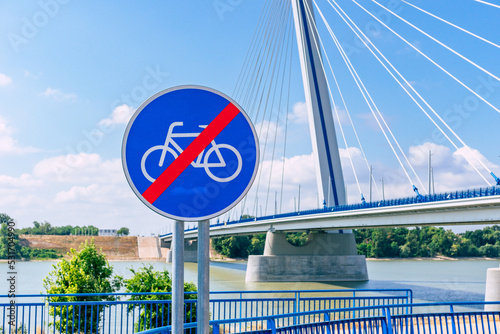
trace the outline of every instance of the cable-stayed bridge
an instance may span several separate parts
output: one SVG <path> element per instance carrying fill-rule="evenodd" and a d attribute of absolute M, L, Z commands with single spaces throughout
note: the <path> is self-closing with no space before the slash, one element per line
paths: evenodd
<path fill-rule="evenodd" d="M 471 115 L 487 115 L 493 121 L 476 129 L 497 137 L 498 125 L 500 77 L 495 74 L 494 55 L 500 56 L 500 44 L 491 38 L 463 25 L 463 20 L 438 14 L 433 6 L 400 1 L 275 0 L 266 2 L 232 97 L 245 108 L 256 125 L 261 145 L 262 164 L 254 186 L 240 204 L 211 225 L 210 235 L 217 236 L 268 232 L 264 257 L 249 259 L 250 280 L 360 280 L 368 278 L 363 257 L 357 255 L 353 234 L 348 229 L 363 227 L 475 224 L 492 224 L 500 221 L 500 180 L 495 174 L 500 168 L 466 142 L 479 142 L 462 129 Z M 295 78 L 297 57 L 300 64 L 311 142 L 314 169 L 286 168 L 290 164 L 289 151 L 302 144 L 290 121 L 298 113 L 291 113 L 291 84 Z M 317 183 L 316 209 L 301 210 L 301 187 L 298 183 L 298 196 L 293 198 L 294 210 L 283 210 L 291 189 L 284 179 L 292 173 L 315 174 Z M 315 240 L 301 250 L 290 248 L 279 231 L 337 231 L 315 234 Z M 402 142 L 425 122 L 434 128 L 431 139 L 406 151 Z M 399 168 L 390 177 L 385 173 L 377 180 L 372 167 L 379 155 L 383 159 L 393 159 Z M 365 110 L 376 130 L 376 135 L 365 136 L 366 128 L 359 129 L 353 109 Z M 432 79 L 439 74 L 446 78 L 446 87 L 430 88 L 418 83 L 416 73 Z M 398 115 L 412 124 L 402 131 L 391 126 L 390 109 L 402 108 Z M 451 191 L 459 163 L 462 182 L 472 189 L 464 191 Z M 476 5 L 485 22 L 496 8 L 484 1 Z M 199 202 L 187 203 L 195 211 L 197 205 L 203 205 L 203 196 L 211 196 L 214 189 L 200 194 Z M 340 25 L 353 33 L 355 43 L 346 43 Z M 196 238 L 197 228 L 188 224 L 185 234 L 187 239 Z M 454 104 L 452 94 L 466 95 L 459 105 Z M 457 39 L 465 41 L 477 51 L 462 48 Z M 374 77 L 367 74 L 375 70 L 375 66 L 383 73 Z M 398 41 L 400 50 L 391 49 L 393 39 Z M 433 168 L 431 158 L 440 165 L 439 173 Z M 357 22 L 361 14 L 369 19 L 363 23 Z M 439 98 L 454 105 L 448 109 Z M 386 93 L 390 87 L 399 88 L 397 92 Z M 170 241 L 170 234 L 164 234 L 162 240 Z M 390 179 L 399 181 L 392 189 Z M 386 201 L 386 187 L 388 198 L 408 197 Z M 317 268 L 334 268 L 325 272 Z M 318 272 L 309 277 L 308 271 Z M 476 83 L 470 76 L 478 78 Z"/>

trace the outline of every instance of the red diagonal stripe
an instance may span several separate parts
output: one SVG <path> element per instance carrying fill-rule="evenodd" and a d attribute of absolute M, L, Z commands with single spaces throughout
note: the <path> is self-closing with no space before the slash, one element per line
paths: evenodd
<path fill-rule="evenodd" d="M 217 116 L 168 167 L 141 195 L 151 204 L 158 199 L 163 192 L 176 180 L 179 176 L 194 160 L 240 112 L 238 108 L 230 102 Z"/>

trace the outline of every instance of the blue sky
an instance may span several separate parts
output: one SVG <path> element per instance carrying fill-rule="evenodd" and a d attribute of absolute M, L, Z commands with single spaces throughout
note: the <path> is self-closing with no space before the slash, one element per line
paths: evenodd
<path fill-rule="evenodd" d="M 120 160 L 121 144 L 126 124 L 133 111 L 150 96 L 169 87 L 186 84 L 205 85 L 232 95 L 265 2 L 256 0 L 158 1 L 83 2 L 67 0 L 9 1 L 0 3 L 0 164 L 0 209 L 17 220 L 19 227 L 28 226 L 35 220 L 46 220 L 55 225 L 93 225 L 112 228 L 129 227 L 135 235 L 163 232 L 169 221 L 146 208 L 133 194 L 124 178 Z M 437 192 L 486 185 L 454 147 L 433 134 L 435 129 L 335 13 L 326 0 L 316 1 L 356 68 L 423 182 L 427 186 L 427 150 L 432 148 Z M 500 175 L 499 114 L 444 74 L 350 1 L 340 1 L 340 5 L 396 67 L 475 152 L 491 170 Z M 321 201 L 317 195 L 297 49 L 294 44 L 289 108 L 273 112 L 281 114 L 279 123 L 272 117 L 271 128 L 283 134 L 285 116 L 289 121 L 285 165 L 283 211 L 293 211 L 299 183 L 301 187 L 301 208 L 313 208 Z M 320 33 L 370 163 L 378 180 L 384 177 L 386 197 L 412 196 L 411 188 L 352 80 L 320 18 L 316 12 Z M 357 2 L 376 15 L 388 19 L 388 25 L 399 32 L 420 50 L 434 59 L 500 109 L 500 84 L 394 17 L 382 15 L 384 11 L 371 0 Z M 500 75 L 499 49 L 446 25 L 401 2 L 380 0 L 380 4 L 396 8 L 397 13 L 496 75 Z M 411 3 L 499 45 L 500 12 L 498 8 L 471 0 L 410 1 Z M 280 192 L 282 156 L 264 156 L 260 193 L 256 196 L 250 192 L 249 204 L 258 196 L 261 207 L 265 197 L 270 209 L 274 192 Z M 344 123 L 349 149 L 366 198 L 368 190 L 367 169 L 337 93 L 331 89 Z M 343 142 L 339 139 L 350 203 L 359 201 L 359 193 Z M 488 173 L 480 169 L 483 175 L 490 180 Z M 281 145 L 286 141 L 280 137 L 277 142 Z M 251 116 L 256 110 L 246 110 Z"/>

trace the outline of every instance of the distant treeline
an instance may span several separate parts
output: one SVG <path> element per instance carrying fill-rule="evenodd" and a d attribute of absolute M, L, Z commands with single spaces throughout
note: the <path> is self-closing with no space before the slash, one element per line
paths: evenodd
<path fill-rule="evenodd" d="M 84 235 L 97 236 L 99 233 L 99 228 L 92 225 L 84 226 L 73 226 L 69 225 L 57 227 L 58 226 L 52 226 L 48 221 L 41 222 L 33 221 L 33 227 L 22 228 L 18 230 L 19 234 L 42 235 Z M 128 228 L 122 226 L 117 232 L 118 235 L 129 235 L 130 232 Z"/>
<path fill-rule="evenodd" d="M 483 229 L 456 234 L 452 231 L 434 227 L 417 227 L 409 229 L 404 227 L 363 229 L 354 230 L 358 250 L 358 254 L 371 258 L 402 258 L 442 256 L 453 257 L 500 257 L 500 227 L 495 225 Z M 212 247 L 221 255 L 232 258 L 245 258 L 249 255 L 262 255 L 265 242 L 265 234 L 249 236 L 235 236 L 212 239 Z M 291 244 L 299 246 L 307 242 L 308 235 L 304 232 L 287 234 L 287 239 Z"/>
<path fill-rule="evenodd" d="M 408 258 L 415 257 L 433 257 L 438 255 L 450 257 L 498 257 L 500 253 L 500 227 L 496 225 L 486 227 L 481 230 L 468 231 L 464 233 L 456 234 L 452 231 L 434 227 L 418 227 L 410 229 L 401 227 L 397 228 L 362 229 L 355 231 L 358 253 L 366 256 L 375 258 L 392 257 Z"/>
<path fill-rule="evenodd" d="M 22 228 L 18 230 L 18 234 L 43 235 L 98 235 L 99 229 L 93 225 L 78 227 L 80 226 L 72 226 L 68 225 L 64 226 L 53 226 L 47 221 L 43 222 L 33 221 L 33 227 Z"/>

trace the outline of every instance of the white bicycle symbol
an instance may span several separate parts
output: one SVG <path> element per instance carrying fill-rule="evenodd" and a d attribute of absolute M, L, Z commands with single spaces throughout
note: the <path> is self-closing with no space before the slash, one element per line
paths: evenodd
<path fill-rule="evenodd" d="M 236 178 L 242 170 L 242 159 L 240 153 L 232 146 L 228 144 L 217 144 L 213 139 L 210 147 L 204 156 L 204 149 L 190 165 L 196 168 L 204 168 L 208 176 L 215 181 L 222 182 L 228 182 Z M 176 142 L 173 138 L 195 138 L 201 133 L 173 133 L 174 128 L 177 126 L 183 126 L 183 122 L 173 122 L 170 126 L 164 144 L 151 147 L 146 151 L 142 157 L 141 164 L 141 170 L 143 174 L 150 182 L 154 182 L 156 179 L 149 174 L 146 169 L 146 161 L 150 154 L 158 150 L 161 150 L 161 154 L 158 166 L 162 167 L 164 163 L 166 154 L 168 151 L 175 159 L 184 151 Z M 231 151 L 236 155 L 237 161 L 237 168 L 232 174 L 226 177 L 216 177 L 209 168 L 223 168 L 227 166 L 220 149 L 227 149 Z M 209 156 L 215 152 L 218 160 L 217 162 L 209 162 Z M 199 125 L 199 127 L 203 129 L 207 127 L 206 125 Z"/>

